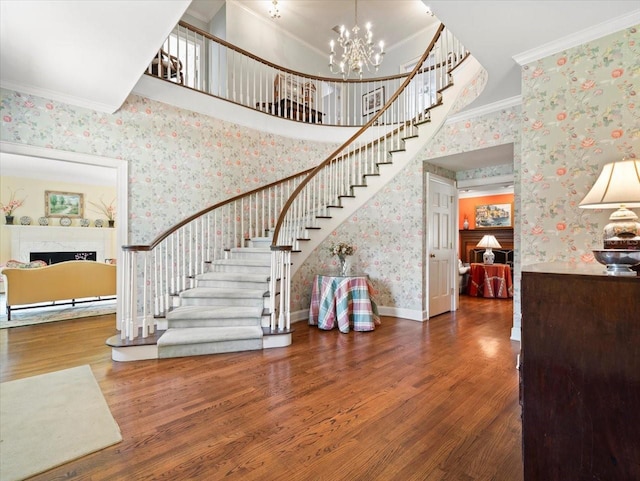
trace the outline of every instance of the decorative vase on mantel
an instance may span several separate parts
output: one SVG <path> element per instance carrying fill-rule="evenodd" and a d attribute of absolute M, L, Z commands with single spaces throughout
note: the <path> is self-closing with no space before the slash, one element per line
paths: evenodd
<path fill-rule="evenodd" d="M 108 220 L 108 227 L 113 228 L 115 225 L 115 220 Z"/>
<path fill-rule="evenodd" d="M 6 225 L 13 225 L 14 221 L 14 216 L 10 215 L 6 215 L 5 218 Z"/>

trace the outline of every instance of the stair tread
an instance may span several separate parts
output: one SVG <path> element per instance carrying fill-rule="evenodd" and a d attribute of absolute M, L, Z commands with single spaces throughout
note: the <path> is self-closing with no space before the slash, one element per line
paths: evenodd
<path fill-rule="evenodd" d="M 265 260 L 255 259 L 232 258 L 230 259 L 220 259 L 213 262 L 213 265 L 235 265 L 254 266 L 259 267 L 270 266 L 270 259 Z"/>
<path fill-rule="evenodd" d="M 264 290 L 258 289 L 239 289 L 229 288 L 207 287 L 196 287 L 182 292 L 179 297 L 186 298 L 217 297 L 223 296 L 229 298 L 250 298 L 263 297 L 265 292 Z"/>
<path fill-rule="evenodd" d="M 236 281 L 259 282 L 268 282 L 269 278 L 269 274 L 254 274 L 244 273 L 222 272 L 206 272 L 196 276 L 196 280 L 219 280 Z"/>
<path fill-rule="evenodd" d="M 164 346 L 191 344 L 207 343 L 219 341 L 232 341 L 263 338 L 263 329 L 259 326 L 228 326 L 226 327 L 204 327 L 172 328 L 168 329 L 158 340 L 157 344 L 159 347 Z"/>
<path fill-rule="evenodd" d="M 236 307 L 218 306 L 180 306 L 167 313 L 166 318 L 170 320 L 197 319 L 208 319 L 212 318 L 221 319 L 238 319 L 250 317 L 261 317 L 263 313 L 263 307 L 240 306 Z"/>
<path fill-rule="evenodd" d="M 269 253 L 271 252 L 269 247 L 235 247 L 230 249 L 231 252 L 235 252 L 260 253 Z"/>

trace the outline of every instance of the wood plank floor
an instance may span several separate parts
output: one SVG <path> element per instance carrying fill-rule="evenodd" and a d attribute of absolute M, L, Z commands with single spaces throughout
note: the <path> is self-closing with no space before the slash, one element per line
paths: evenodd
<path fill-rule="evenodd" d="M 463 297 L 458 313 L 438 316 L 425 323 L 386 317 L 374 332 L 341 334 L 337 330 L 326 332 L 296 322 L 292 347 L 264 351 L 125 363 L 112 362 L 105 340 L 114 333 L 114 315 L 0 330 L 0 382 L 89 363 L 124 437 L 121 443 L 31 478 L 38 481 L 65 480 L 361 480 L 518 481 L 522 479 L 520 407 L 518 401 L 518 374 L 515 365 L 519 344 L 510 341 L 512 301 Z"/>

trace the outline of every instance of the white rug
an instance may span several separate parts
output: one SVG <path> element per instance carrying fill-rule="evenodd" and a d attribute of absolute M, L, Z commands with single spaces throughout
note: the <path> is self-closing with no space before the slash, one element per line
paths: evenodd
<path fill-rule="evenodd" d="M 6 297 L 3 293 L 0 297 L 0 329 L 15 327 L 19 327 L 31 325 L 101 315 L 112 314 L 116 312 L 116 301 L 101 301 L 79 304 L 75 306 L 68 305 L 62 306 L 56 306 L 38 307 L 22 310 L 15 310 L 11 312 L 12 321 L 7 321 L 6 308 Z"/>
<path fill-rule="evenodd" d="M 7 382 L 0 384 L 0 480 L 5 481 L 21 480 L 122 441 L 119 427 L 113 417 L 89 365 L 74 368 Z"/>

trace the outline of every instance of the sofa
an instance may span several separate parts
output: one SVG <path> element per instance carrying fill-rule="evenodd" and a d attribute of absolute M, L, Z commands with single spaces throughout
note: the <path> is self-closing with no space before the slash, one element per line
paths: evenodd
<path fill-rule="evenodd" d="M 10 267 L 10 263 L 1 270 L 5 281 L 7 316 L 9 322 L 11 319 L 11 312 L 16 310 L 59 305 L 75 305 L 81 303 L 115 299 L 116 293 L 116 265 L 93 261 L 68 261 L 50 265 L 21 267 Z"/>

